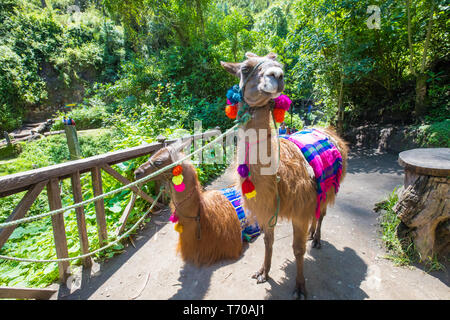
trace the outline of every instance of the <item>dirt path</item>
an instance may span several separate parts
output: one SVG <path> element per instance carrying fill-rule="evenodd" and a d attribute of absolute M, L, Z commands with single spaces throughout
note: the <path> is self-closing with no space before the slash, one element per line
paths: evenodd
<path fill-rule="evenodd" d="M 395 187 L 403 183 L 403 172 L 397 163 L 397 156 L 367 152 L 357 152 L 350 155 L 348 173 L 334 207 L 329 210 L 322 227 L 322 250 L 312 249 L 309 244 L 305 260 L 305 275 L 310 299 L 450 299 L 448 270 L 429 274 L 417 267 L 409 268 L 395 267 L 393 263 L 383 258 L 386 252 L 382 248 L 378 233 L 377 214 L 372 211 L 374 204 L 387 196 Z M 250 277 L 262 264 L 264 249 L 263 236 L 247 246 L 239 261 L 223 263 L 204 268 L 197 268 L 191 265 L 185 265 L 175 253 L 177 234 L 168 220 L 169 211 L 161 216 L 153 219 L 135 240 L 136 249 L 129 245 L 124 253 L 101 265 L 96 265 L 74 281 L 70 289 L 61 287 L 55 299 L 248 299 L 290 299 L 295 282 L 295 261 L 292 249 L 292 227 L 288 221 L 280 221 L 276 228 L 270 279 L 265 284 L 258 284 Z M 230 182 L 231 172 L 227 172 L 209 187 L 213 188 L 226 187 Z"/>

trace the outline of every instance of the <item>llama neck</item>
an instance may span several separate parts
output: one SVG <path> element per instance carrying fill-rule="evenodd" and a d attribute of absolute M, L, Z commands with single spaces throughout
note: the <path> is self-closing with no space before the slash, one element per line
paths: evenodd
<path fill-rule="evenodd" d="M 172 196 L 172 203 L 174 206 L 178 217 L 182 224 L 191 223 L 195 223 L 195 219 L 185 217 L 196 217 L 199 211 L 200 207 L 200 201 L 202 196 L 201 189 L 197 176 L 196 172 L 193 166 L 189 163 L 182 163 L 183 171 L 183 181 L 185 185 L 185 190 L 182 192 L 176 192 L 172 184 L 170 188 Z"/>
<path fill-rule="evenodd" d="M 275 148 L 277 145 L 275 140 L 277 136 L 272 134 L 272 129 L 270 125 L 271 121 L 271 111 L 269 104 L 263 107 L 255 107 L 251 109 L 252 117 L 244 127 L 246 134 L 248 143 L 245 147 L 249 148 L 248 154 L 249 166 L 252 176 L 274 176 L 275 170 L 266 170 L 271 167 L 275 167 L 275 163 L 279 160 L 271 155 L 276 155 L 276 150 Z M 269 171 L 273 171 L 273 173 L 269 175 Z M 238 146 L 243 147 L 242 143 Z M 249 159 L 253 156 L 253 160 Z"/>

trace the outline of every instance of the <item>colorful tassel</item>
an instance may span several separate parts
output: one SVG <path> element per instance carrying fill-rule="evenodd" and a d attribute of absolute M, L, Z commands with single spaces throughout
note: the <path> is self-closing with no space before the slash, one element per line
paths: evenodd
<path fill-rule="evenodd" d="M 275 108 L 278 109 L 282 109 L 286 111 L 288 111 L 292 102 L 288 96 L 286 95 L 280 95 L 280 96 L 274 99 L 275 105 L 274 109 Z"/>
<path fill-rule="evenodd" d="M 238 103 L 238 102 L 242 101 L 242 94 L 238 84 L 233 86 L 227 92 L 226 96 L 230 103 L 231 104 L 233 105 Z"/>
<path fill-rule="evenodd" d="M 280 123 L 284 122 L 285 114 L 286 110 L 282 109 L 275 108 L 274 110 L 273 108 L 273 112 L 274 118 L 276 123 Z"/>
<path fill-rule="evenodd" d="M 235 119 L 237 116 L 238 112 L 238 108 L 236 104 L 234 105 L 230 105 L 226 106 L 225 111 L 226 114 L 228 118 L 233 119 Z"/>
<path fill-rule="evenodd" d="M 172 181 L 174 185 L 179 185 L 184 182 L 183 181 L 184 178 L 182 174 L 178 175 L 177 175 L 172 178 Z"/>
<path fill-rule="evenodd" d="M 254 197 L 255 196 L 256 196 L 255 186 L 253 184 L 250 180 L 251 179 L 246 178 L 242 184 L 242 193 L 249 199 Z"/>
<path fill-rule="evenodd" d="M 169 220 L 170 221 L 173 223 L 179 222 L 177 221 L 179 220 L 177 214 L 176 216 L 176 211 L 174 211 L 170 217 Z"/>
<path fill-rule="evenodd" d="M 248 164 L 242 164 L 238 166 L 237 171 L 242 178 L 245 178 L 249 176 L 249 169 L 247 165 Z"/>
<path fill-rule="evenodd" d="M 183 167 L 182 169 L 181 165 L 178 165 L 174 167 L 172 171 L 173 175 L 176 176 L 180 175 L 183 171 Z"/>
<path fill-rule="evenodd" d="M 183 227 L 181 223 L 179 222 L 177 222 L 174 227 L 174 230 L 181 234 L 183 231 Z"/>
<path fill-rule="evenodd" d="M 174 187 L 175 191 L 179 192 L 183 192 L 185 190 L 185 186 L 184 182 L 178 185 L 174 185 Z"/>

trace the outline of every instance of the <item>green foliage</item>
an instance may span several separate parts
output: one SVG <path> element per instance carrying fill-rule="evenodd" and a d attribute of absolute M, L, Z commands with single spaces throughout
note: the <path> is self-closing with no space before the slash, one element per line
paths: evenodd
<path fill-rule="evenodd" d="M 436 122 L 429 125 L 423 125 L 419 127 L 419 133 L 416 139 L 422 147 L 431 147 L 450 148 L 450 119 L 447 119 L 441 122 Z"/>
<path fill-rule="evenodd" d="M 84 105 L 80 107 L 77 107 L 70 111 L 65 113 L 63 112 L 58 112 L 57 114 L 58 118 L 53 125 L 52 128 L 53 131 L 59 130 L 63 130 L 64 126 L 63 119 L 64 117 L 73 119 L 75 122 L 77 130 L 82 130 L 99 128 L 103 126 L 108 122 L 109 116 L 102 101 L 98 101 L 94 99 L 90 99 L 88 105 Z"/>
<path fill-rule="evenodd" d="M 21 153 L 22 149 L 20 144 L 12 144 L 1 147 L 0 148 L 0 160 L 8 159 L 16 157 Z"/>

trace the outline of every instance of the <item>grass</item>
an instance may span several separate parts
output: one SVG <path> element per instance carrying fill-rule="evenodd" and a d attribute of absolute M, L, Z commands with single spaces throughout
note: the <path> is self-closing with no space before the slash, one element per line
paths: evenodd
<path fill-rule="evenodd" d="M 445 270 L 445 266 L 441 263 L 439 261 L 436 255 L 430 258 L 422 259 L 416 249 L 413 241 L 408 237 L 400 239 L 398 235 L 398 229 L 401 222 L 393 208 L 398 201 L 397 186 L 386 200 L 376 204 L 375 211 L 382 211 L 379 220 L 383 242 L 388 252 L 385 258 L 393 261 L 396 266 L 405 266 L 410 267 L 417 263 L 424 263 L 426 268 L 426 272 L 439 271 Z"/>

